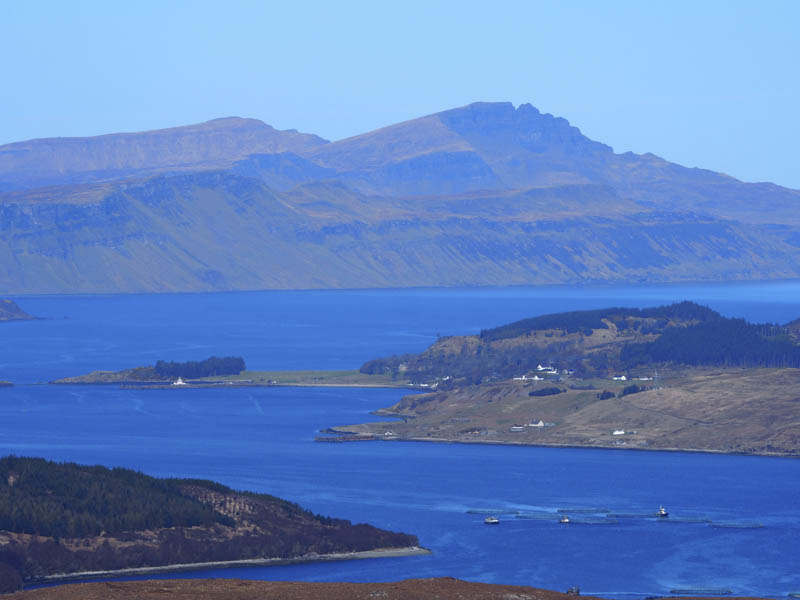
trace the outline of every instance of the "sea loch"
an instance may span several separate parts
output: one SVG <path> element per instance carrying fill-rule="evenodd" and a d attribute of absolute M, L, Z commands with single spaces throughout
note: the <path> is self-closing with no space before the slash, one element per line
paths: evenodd
<path fill-rule="evenodd" d="M 578 584 L 584 592 L 610 596 L 667 594 L 675 588 L 727 588 L 737 595 L 783 596 L 800 588 L 800 460 L 702 454 L 404 443 L 319 444 L 312 441 L 319 428 L 371 419 L 369 412 L 399 400 L 402 390 L 274 388 L 214 390 L 122 390 L 103 386 L 58 387 L 34 384 L 95 369 L 117 369 L 166 360 L 185 360 L 232 354 L 243 355 L 251 369 L 354 368 L 372 357 L 421 350 L 439 335 L 466 333 L 535 314 L 615 305 L 645 306 L 687 299 L 707 304 L 726 315 L 781 323 L 800 316 L 800 282 L 779 282 L 767 284 L 644 287 L 455 289 L 166 295 L 22 297 L 18 304 L 43 320 L 1 324 L 0 377 L 18 385 L 0 390 L 0 452 L 130 467 L 155 475 L 211 478 L 232 486 L 274 493 L 318 512 L 416 534 L 431 556 L 190 573 L 185 575 L 269 579 L 378 581 L 415 577 L 447 576 L 558 589 Z M 671 520 L 623 517 L 616 523 L 558 525 L 559 510 L 597 508 L 628 515 L 654 513 L 660 503 L 669 507 Z M 502 515 L 499 527 L 485 527 L 478 509 L 555 515 L 550 521 Z M 726 524 L 763 524 L 761 528 L 718 528 L 702 520 Z"/>

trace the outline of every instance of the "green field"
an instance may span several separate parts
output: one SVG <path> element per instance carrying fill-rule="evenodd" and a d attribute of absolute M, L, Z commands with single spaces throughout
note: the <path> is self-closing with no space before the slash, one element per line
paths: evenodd
<path fill-rule="evenodd" d="M 314 386 L 383 387 L 389 387 L 406 388 L 410 387 L 406 381 L 394 381 L 391 375 L 368 375 L 355 370 L 328 371 L 322 370 L 283 371 L 253 371 L 247 370 L 237 375 L 230 375 L 222 377 L 210 377 L 205 380 L 221 381 L 220 380 L 244 383 L 265 384 L 300 386 Z"/>

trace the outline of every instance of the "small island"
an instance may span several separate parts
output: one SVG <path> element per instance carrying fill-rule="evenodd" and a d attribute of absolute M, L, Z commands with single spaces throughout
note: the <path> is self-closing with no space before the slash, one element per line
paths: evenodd
<path fill-rule="evenodd" d="M 800 321 L 782 325 L 749 323 L 724 317 L 705 307 L 689 302 L 645 309 L 616 308 L 545 315 L 482 331 L 477 335 L 441 338 L 422 353 L 376 359 L 363 364 L 360 371 L 410 381 L 428 393 L 407 396 L 398 403 L 375 413 L 393 420 L 332 428 L 319 441 L 400 440 L 699 451 L 800 456 Z"/>
<path fill-rule="evenodd" d="M 368 374 L 355 369 L 335 371 L 307 370 L 301 371 L 247 371 L 243 357 L 229 357 L 219 358 L 213 356 L 201 361 L 176 362 L 158 361 L 152 366 L 143 366 L 117 371 L 96 371 L 83 375 L 58 379 L 49 383 L 59 385 L 117 385 L 142 389 L 181 389 L 240 386 L 238 387 L 292 386 L 315 387 L 411 387 L 408 382 L 382 374 Z"/>
<path fill-rule="evenodd" d="M 0 459 L 0 592 L 14 591 L 24 584 L 105 576 L 233 566 L 280 564 L 291 562 L 424 554 L 415 536 L 382 530 L 367 524 L 361 524 L 314 514 L 295 504 L 270 495 L 234 490 L 212 481 L 185 479 L 157 479 L 128 469 L 50 462 L 43 459 L 10 456 Z"/>
<path fill-rule="evenodd" d="M 0 299 L 0 322 L 30 320 L 35 320 L 35 317 L 27 313 L 15 302 L 9 299 Z"/>

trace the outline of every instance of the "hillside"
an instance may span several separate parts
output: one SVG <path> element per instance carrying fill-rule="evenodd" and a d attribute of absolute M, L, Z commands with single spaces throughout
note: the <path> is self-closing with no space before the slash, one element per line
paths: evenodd
<path fill-rule="evenodd" d="M 718 281 L 800 278 L 800 192 L 775 185 L 743 183 L 723 174 L 672 164 L 651 154 L 617 154 L 610 147 L 587 138 L 566 120 L 542 113 L 529 105 L 479 102 L 331 143 L 315 136 L 274 129 L 259 121 L 233 118 L 153 132 L 23 142 L 0 146 L 0 209 L 0 288 L 9 293 L 89 293 L 331 288 L 569 284 L 612 282 Z"/>
<path fill-rule="evenodd" d="M 571 600 L 574 596 L 558 592 L 529 587 L 471 582 L 445 577 L 433 579 L 413 579 L 387 583 L 285 582 L 249 581 L 233 579 L 198 580 L 194 579 L 127 582 L 103 582 L 45 588 L 10 595 L 7 600 L 160 600 L 167 597 L 173 600 L 194 600 L 200 598 L 207 600 L 371 600 L 375 598 L 390 600 Z M 596 600 L 591 596 L 583 596 L 592 600 Z M 684 596 L 685 600 L 697 600 Z"/>
<path fill-rule="evenodd" d="M 652 382 L 566 378 L 558 383 L 531 381 L 503 381 L 408 396 L 395 405 L 376 412 L 378 416 L 393 417 L 390 421 L 335 427 L 328 431 L 354 439 L 393 441 L 398 440 L 594 447 L 647 450 L 687 450 L 752 454 L 800 456 L 800 369 L 694 369 L 661 374 L 657 386 Z"/>
<path fill-rule="evenodd" d="M 362 365 L 361 372 L 368 374 L 382 374 L 448 389 L 460 386 L 512 378 L 516 376 L 541 374 L 541 365 L 554 366 L 557 371 L 588 378 L 635 372 L 650 373 L 653 369 L 692 366 L 763 368 L 800 368 L 800 344 L 792 325 L 752 324 L 740 319 L 726 318 L 706 307 L 690 302 L 642 309 L 618 307 L 544 315 L 482 331 L 479 335 L 443 337 L 419 354 L 377 358 Z"/>
<path fill-rule="evenodd" d="M 365 363 L 360 371 L 412 383 L 431 392 L 407 397 L 375 414 L 403 420 L 333 428 L 329 431 L 358 439 L 454 441 L 472 443 L 506 443 L 693 450 L 800 455 L 800 407 L 797 390 L 800 383 L 800 348 L 795 321 L 786 325 L 758 324 L 724 317 L 707 308 L 687 301 L 667 306 L 639 309 L 622 307 L 544 315 L 482 331 L 479 335 L 441 338 L 421 354 L 379 358 Z"/>
<path fill-rule="evenodd" d="M 213 562 L 284 559 L 391 548 L 407 549 L 418 545 L 414 536 L 384 531 L 371 526 L 312 514 L 292 503 L 264 494 L 236 491 L 211 481 L 153 478 L 127 469 L 84 466 L 11 456 L 0 460 L 0 592 L 19 588 L 21 583 L 83 572 L 106 571 Z"/>
<path fill-rule="evenodd" d="M 365 196 L 335 183 L 310 184 L 287 192 L 274 191 L 258 180 L 224 172 L 207 172 L 198 174 L 163 176 L 141 182 L 6 194 L 0 206 L 0 288 L 12 293 L 140 292 L 483 285 L 764 279 L 800 277 L 800 253 L 791 229 L 779 230 L 688 213 L 646 211 L 605 187 L 572 186 L 532 191 L 385 201 Z"/>

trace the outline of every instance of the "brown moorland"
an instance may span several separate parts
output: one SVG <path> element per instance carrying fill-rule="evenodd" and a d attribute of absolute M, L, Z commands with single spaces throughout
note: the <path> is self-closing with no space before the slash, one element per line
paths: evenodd
<path fill-rule="evenodd" d="M 432 578 L 383 583 L 281 582 L 251 581 L 232 579 L 198 580 L 170 580 L 123 582 L 106 582 L 65 585 L 16 593 L 7 596 L 8 600 L 199 600 L 369 600 L 377 598 L 385 600 L 573 600 L 576 596 L 538 588 L 469 582 L 451 578 Z M 594 600 L 590 595 L 581 597 Z M 681 600 L 696 600 L 690 597 Z M 714 600 L 707 597 L 703 600 Z"/>

